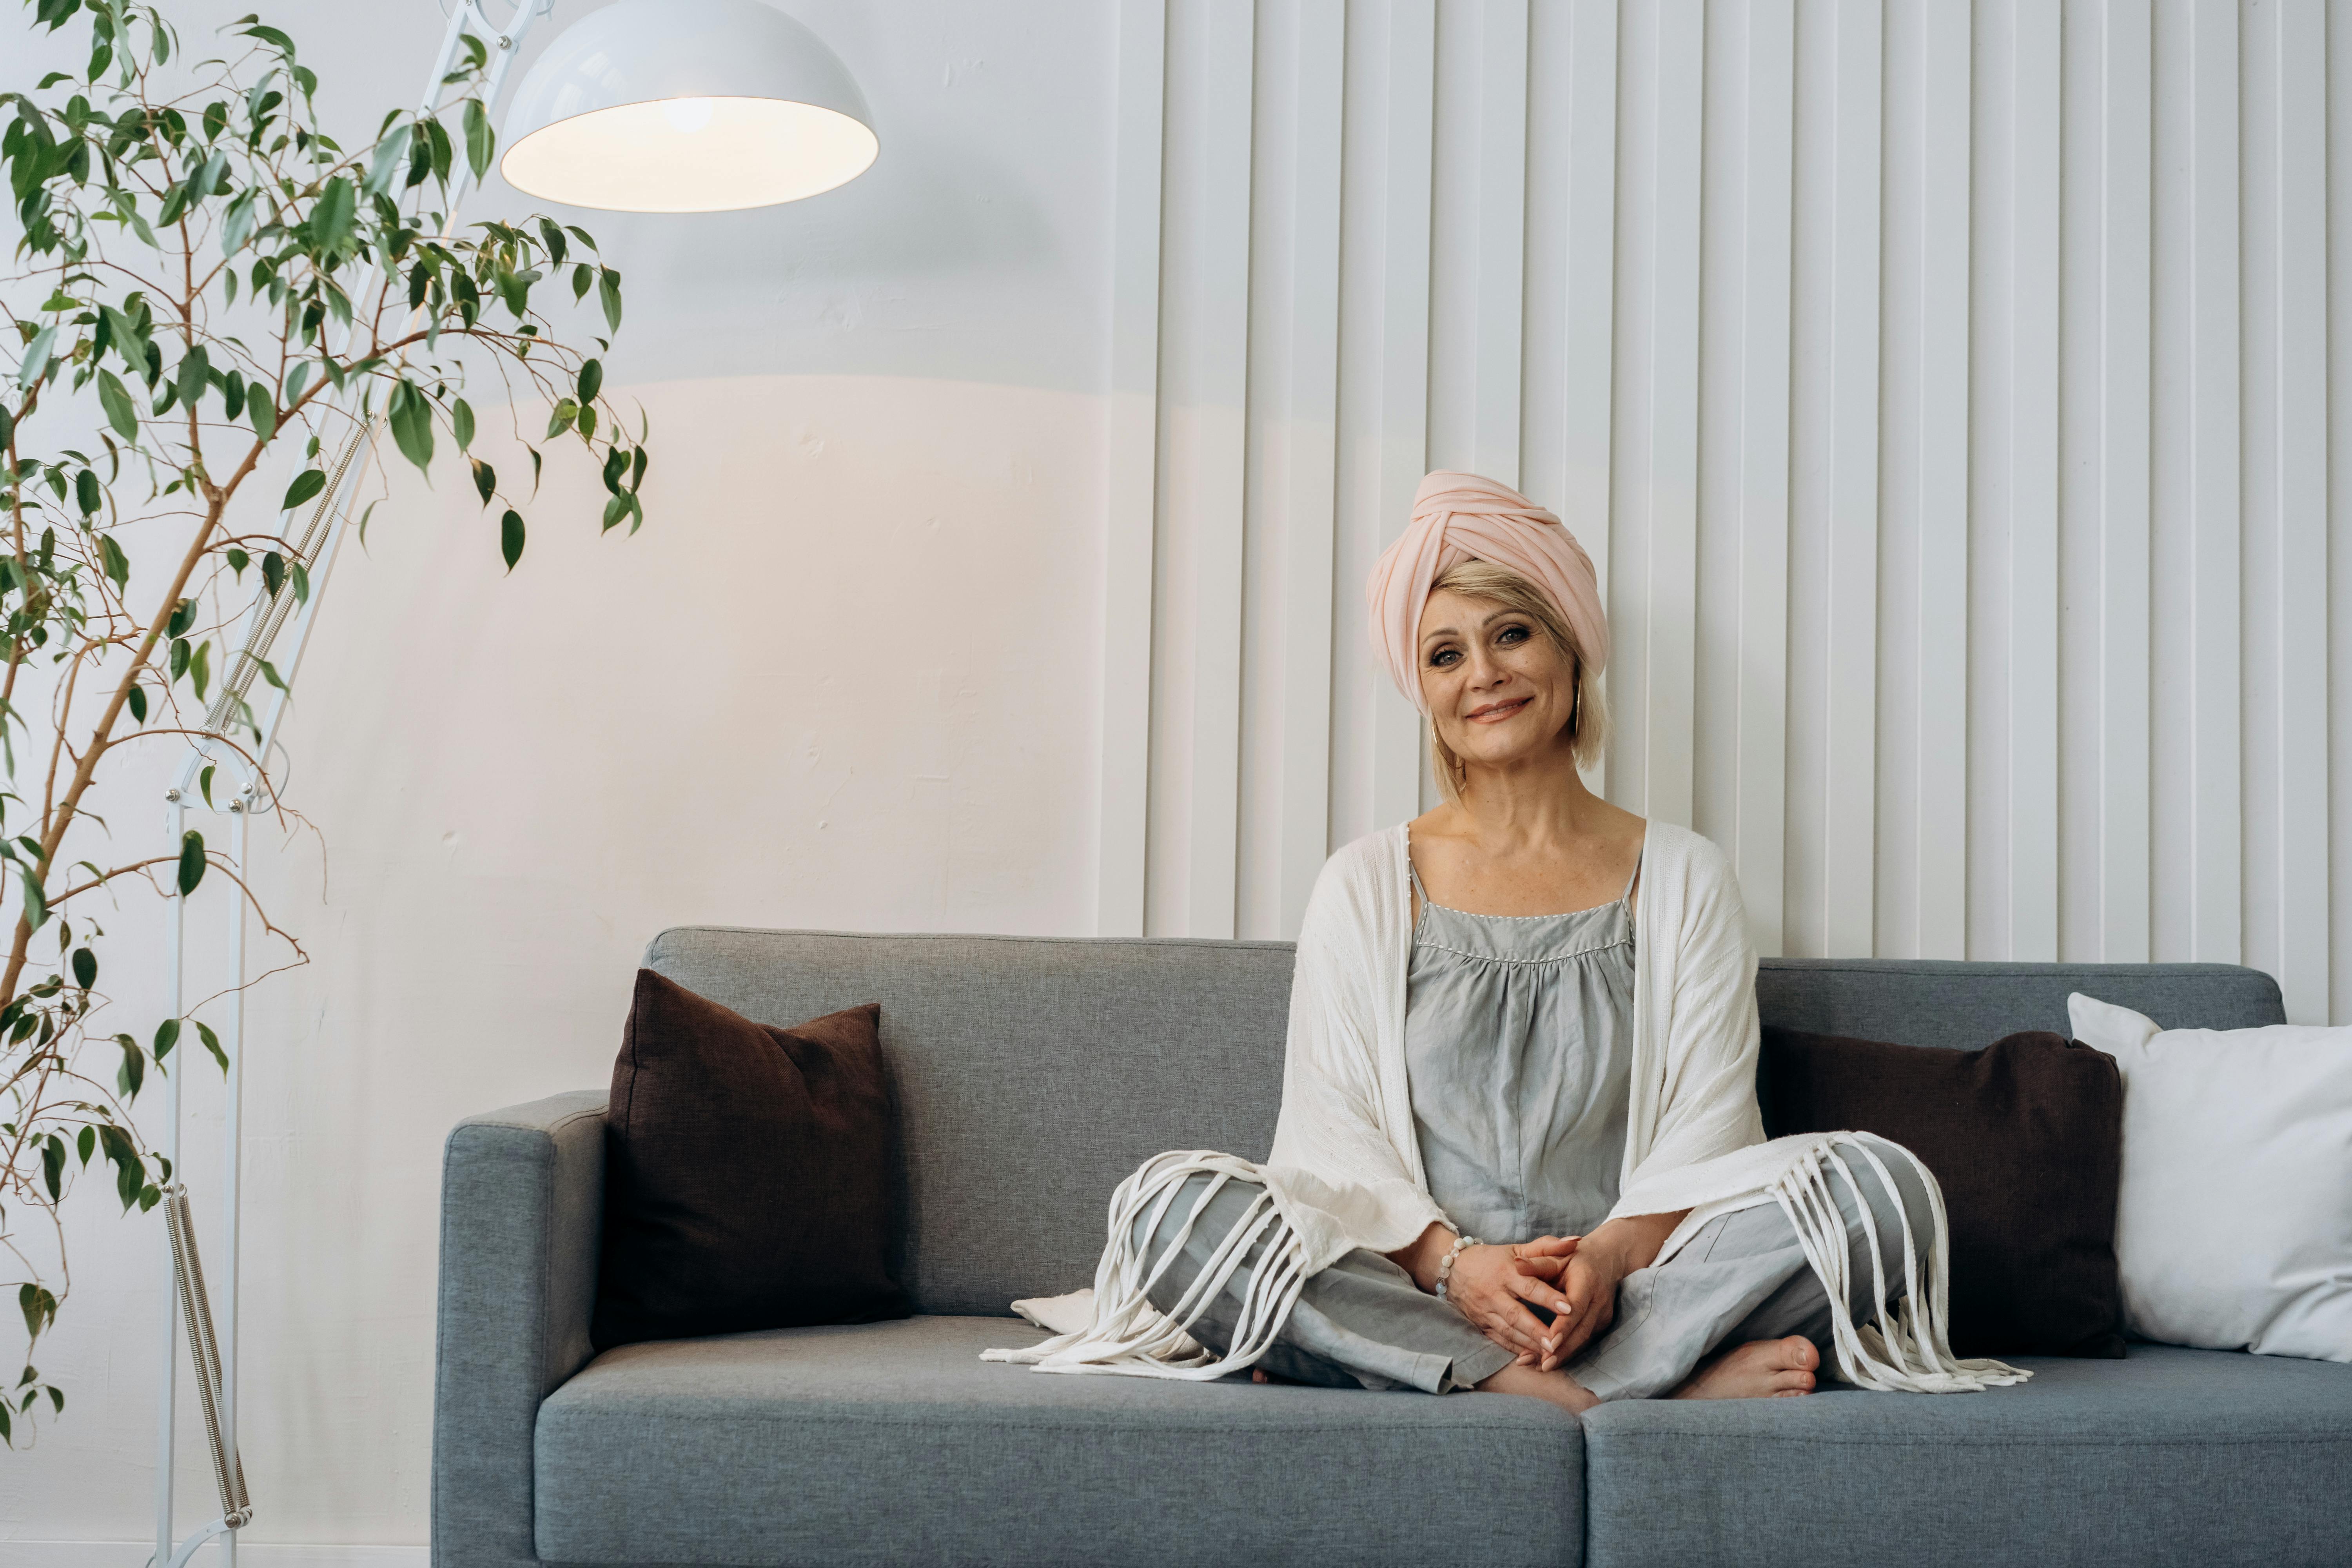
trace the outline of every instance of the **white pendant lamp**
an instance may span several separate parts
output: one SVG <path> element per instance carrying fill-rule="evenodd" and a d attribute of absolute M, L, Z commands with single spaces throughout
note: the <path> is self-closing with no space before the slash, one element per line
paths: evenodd
<path fill-rule="evenodd" d="M 653 212 L 713 212 L 790 202 L 835 188 L 864 172 L 879 152 L 869 111 L 854 79 L 829 48 L 802 24 L 758 0 L 622 0 L 585 16 L 558 37 L 524 78 L 506 118 L 500 171 L 515 188 L 544 199 L 584 207 Z"/>

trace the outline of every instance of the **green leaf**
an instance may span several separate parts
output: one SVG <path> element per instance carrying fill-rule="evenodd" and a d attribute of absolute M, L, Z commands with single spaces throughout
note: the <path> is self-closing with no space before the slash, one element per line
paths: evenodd
<path fill-rule="evenodd" d="M 27 1280 L 19 1287 L 19 1305 L 27 1329 L 28 1338 L 37 1338 L 47 1326 L 54 1321 L 57 1305 L 56 1298 L 51 1292 L 33 1282 Z"/>
<path fill-rule="evenodd" d="M 609 329 L 617 331 L 622 320 L 621 274 L 615 269 L 606 267 L 600 269 L 600 300 Z"/>
<path fill-rule="evenodd" d="M 257 383 L 248 387 L 247 397 L 247 415 L 257 436 L 266 441 L 273 436 L 278 423 L 277 413 L 268 388 Z"/>
<path fill-rule="evenodd" d="M 38 331 L 27 347 L 16 375 L 20 386 L 29 389 L 38 382 L 47 369 L 59 328 L 54 325 Z"/>
<path fill-rule="evenodd" d="M 583 263 L 574 266 L 572 276 L 572 289 L 575 301 L 584 297 L 594 281 L 593 268 Z"/>
<path fill-rule="evenodd" d="M 489 503 L 496 487 L 496 477 L 494 468 L 478 458 L 470 460 L 473 479 L 482 502 L 486 506 Z"/>
<path fill-rule="evenodd" d="M 552 408 L 545 438 L 551 439 L 571 428 L 582 411 L 572 398 L 562 398 Z"/>
<path fill-rule="evenodd" d="M 80 512 L 85 516 L 90 516 L 100 510 L 103 501 L 102 487 L 94 470 L 84 468 L 76 475 L 75 483 L 76 499 Z"/>
<path fill-rule="evenodd" d="M 178 385 L 180 399 L 193 408 L 200 402 L 206 386 L 209 370 L 207 351 L 201 343 L 191 347 L 184 357 L 178 370 Z"/>
<path fill-rule="evenodd" d="M 241 574 L 250 563 L 249 554 L 240 547 L 229 546 L 225 550 L 225 556 L 237 578 L 241 579 Z"/>
<path fill-rule="evenodd" d="M 44 891 L 38 879 L 28 865 L 20 871 L 19 879 L 25 911 L 25 918 L 31 929 L 38 930 L 49 917 Z"/>
<path fill-rule="evenodd" d="M 358 201 L 358 190 L 350 179 L 339 175 L 328 181 L 320 191 L 308 224 L 312 243 L 322 250 L 340 251 L 352 242 Z"/>
<path fill-rule="evenodd" d="M 99 396 L 109 423 L 125 441 L 135 441 L 138 434 L 139 421 L 136 407 L 125 387 L 110 370 L 100 369 L 98 375 Z"/>
<path fill-rule="evenodd" d="M 184 597 L 177 602 L 167 622 L 165 636 L 173 638 L 183 637 L 193 626 L 199 607 L 194 598 Z"/>
<path fill-rule="evenodd" d="M 399 172 L 402 155 L 409 150 L 411 138 L 404 132 L 398 135 L 385 135 L 377 144 L 363 190 L 368 196 L 387 193 Z"/>
<path fill-rule="evenodd" d="M 549 218 L 541 217 L 537 222 L 547 253 L 550 266 L 561 265 L 565 259 L 567 253 L 567 244 L 561 226 Z"/>
<path fill-rule="evenodd" d="M 196 1026 L 201 1040 L 224 1072 L 227 1071 L 229 1065 L 228 1058 L 215 1034 L 207 1025 L 198 1020 Z"/>
<path fill-rule="evenodd" d="M 542 456 L 537 448 L 526 447 L 531 460 L 533 475 L 532 493 L 535 498 L 539 487 L 542 465 Z"/>
<path fill-rule="evenodd" d="M 525 521 L 516 510 L 509 509 L 505 511 L 501 520 L 501 551 L 508 571 L 511 572 L 519 561 L 525 545 Z"/>
<path fill-rule="evenodd" d="M 464 104 L 463 120 L 468 165 L 477 183 L 484 178 L 489 166 L 495 141 L 485 107 L 478 99 L 467 99 Z"/>
<path fill-rule="evenodd" d="M 102 568 L 107 577 L 115 583 L 119 592 L 126 589 L 129 568 L 126 555 L 111 534 L 101 534 L 99 538 L 98 546 Z"/>
<path fill-rule="evenodd" d="M 175 1047 L 181 1029 L 180 1019 L 171 1018 L 159 1023 L 153 1037 L 152 1055 L 160 1064 Z"/>
<path fill-rule="evenodd" d="M 475 416 L 467 401 L 462 396 L 454 400 L 450 412 L 454 437 L 461 450 L 468 449 L 476 429 Z"/>
<path fill-rule="evenodd" d="M 118 1088 L 124 1100 L 133 1099 L 143 1085 L 145 1060 L 143 1054 L 133 1046 L 125 1048 L 118 1074 Z"/>
<path fill-rule="evenodd" d="M 127 693 L 127 703 L 132 714 L 135 722 L 143 725 L 147 718 L 147 700 L 143 687 L 133 685 Z"/>
<path fill-rule="evenodd" d="M 583 441 L 592 441 L 597 426 L 597 416 L 595 407 L 583 405 L 578 410 L 576 417 L 576 427 Z"/>
<path fill-rule="evenodd" d="M 224 255 L 233 256 L 244 248 L 255 230 L 258 211 L 258 191 L 247 191 L 229 205 L 224 218 L 221 245 Z"/>
<path fill-rule="evenodd" d="M 185 674 L 191 658 L 192 647 L 184 637 L 173 638 L 170 646 L 169 656 L 169 679 L 175 682 Z"/>
<path fill-rule="evenodd" d="M 78 985 L 84 990 L 93 987 L 99 970 L 97 960 L 91 950 L 85 946 L 75 949 L 71 958 L 71 965 Z"/>
<path fill-rule="evenodd" d="M 213 805 L 211 795 L 211 784 L 215 773 L 215 765 L 209 764 L 200 771 L 199 782 L 201 794 L 208 808 Z"/>
<path fill-rule="evenodd" d="M 428 472 L 434 447 L 431 400 L 423 389 L 404 379 L 395 384 L 387 404 L 387 419 L 400 451 L 422 471 Z"/>
<path fill-rule="evenodd" d="M 582 365 L 579 373 L 577 387 L 577 399 L 583 405 L 593 403 L 601 387 L 603 374 L 601 361 L 588 358 Z"/>
<path fill-rule="evenodd" d="M 191 893 L 202 880 L 207 866 L 204 839 L 198 831 L 189 830 L 184 833 L 177 866 L 177 886 L 180 895 L 184 897 Z M 160 1058 L 166 1048 L 159 1037 L 157 1054 Z"/>
<path fill-rule="evenodd" d="M 274 595 L 279 592 L 284 584 L 286 574 L 284 558 L 279 552 L 272 551 L 264 555 L 262 565 L 262 574 L 268 594 Z"/>
<path fill-rule="evenodd" d="M 289 563 L 289 572 L 298 604 L 306 604 L 310 594 L 310 582 L 307 571 L 302 562 L 297 561 Z"/>
<path fill-rule="evenodd" d="M 200 701 L 205 700 L 209 680 L 209 653 L 211 645 L 208 640 L 196 645 L 189 663 L 189 672 L 196 697 Z"/>
<path fill-rule="evenodd" d="M 94 1128 L 85 1125 L 78 1134 L 77 1146 L 80 1164 L 87 1166 L 95 1150 L 96 1139 Z M 114 1037 L 117 1043 L 126 1048 L 137 1050 L 136 1043 L 129 1034 L 120 1034 Z"/>
<path fill-rule="evenodd" d="M 52 1134 L 44 1142 L 42 1148 L 43 1180 L 53 1201 L 60 1197 L 67 1149 L 62 1142 Z M 27 1312 L 28 1326 L 32 1321 L 32 1314 Z"/>
<path fill-rule="evenodd" d="M 292 510 L 318 495 L 325 488 L 326 477 L 321 469 L 311 468 L 303 470 L 290 485 L 281 505 L 281 510 Z"/>

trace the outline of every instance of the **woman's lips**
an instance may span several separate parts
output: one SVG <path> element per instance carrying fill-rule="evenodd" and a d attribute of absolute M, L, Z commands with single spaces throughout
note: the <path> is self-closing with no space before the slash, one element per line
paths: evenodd
<path fill-rule="evenodd" d="M 1465 716 L 1470 722 L 1497 723 L 1511 717 L 1531 701 L 1532 698 L 1522 698 L 1507 702 L 1495 704 L 1476 710 Z"/>

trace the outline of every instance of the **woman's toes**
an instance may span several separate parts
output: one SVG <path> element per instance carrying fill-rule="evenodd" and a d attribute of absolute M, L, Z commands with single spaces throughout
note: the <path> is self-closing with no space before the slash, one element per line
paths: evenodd
<path fill-rule="evenodd" d="M 1819 1365 L 1819 1352 L 1811 1341 L 1801 1336 L 1791 1336 L 1780 1342 L 1788 1357 L 1786 1365 L 1810 1372 Z"/>
<path fill-rule="evenodd" d="M 1816 1380 L 1811 1373 L 1801 1369 L 1789 1369 L 1777 1373 L 1771 1381 L 1773 1394 L 1806 1394 L 1812 1391 Z"/>

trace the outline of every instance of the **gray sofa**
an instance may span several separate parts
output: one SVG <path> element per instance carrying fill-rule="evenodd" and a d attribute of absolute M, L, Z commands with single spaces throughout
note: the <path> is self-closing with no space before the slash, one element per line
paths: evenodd
<path fill-rule="evenodd" d="M 1265 1154 L 1277 1106 L 1290 948 L 1276 943 L 883 936 L 681 928 L 655 939 L 647 965 L 756 1019 L 782 1024 L 877 999 L 903 1107 L 909 1209 L 905 1271 L 920 1315 L 899 1321 L 632 1345 L 593 1356 L 588 1341 L 602 1200 L 604 1091 L 575 1092 L 467 1120 L 449 1135 L 445 1162 L 432 1507 L 436 1568 L 520 1568 L 526 1564 L 1089 1564 L 1715 1565 L 2346 1563 L 2352 1561 L 2352 1366 L 2134 1344 L 2126 1361 L 2036 1360 L 2027 1386 L 1948 1398 L 1830 1392 L 1797 1401 L 1616 1403 L 1580 1419 L 1533 1400 L 1046 1375 L 977 1360 L 982 1348 L 1035 1339 L 1007 1303 L 1089 1281 L 1111 1187 L 1147 1154 L 1183 1146 Z M 1768 1023 L 1922 1045 L 1972 1047 L 2020 1028 L 2066 1029 L 2066 994 L 2079 988 L 2178 1026 L 2242 1026 L 2282 1021 L 2275 984 L 2246 968 L 1773 961 L 1758 982 Z"/>

